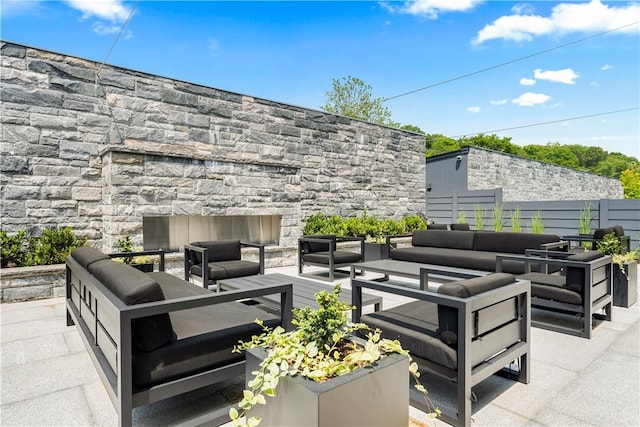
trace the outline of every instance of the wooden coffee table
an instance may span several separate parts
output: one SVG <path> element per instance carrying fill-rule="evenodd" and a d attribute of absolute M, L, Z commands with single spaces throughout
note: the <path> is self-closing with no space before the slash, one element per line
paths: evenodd
<path fill-rule="evenodd" d="M 483 276 L 491 273 L 489 272 L 452 267 L 403 261 L 388 259 L 353 264 L 351 267 L 351 279 L 355 278 L 358 271 L 363 273 L 367 271 L 382 274 L 383 277 L 375 280 L 382 281 L 389 280 L 389 276 L 397 276 L 419 280 L 421 289 L 427 290 L 428 282 L 427 278 L 431 278 L 438 282 L 447 282 Z M 421 277 L 421 275 L 425 275 L 428 277 Z"/>
<path fill-rule="evenodd" d="M 307 306 L 314 308 L 319 308 L 315 300 L 315 294 L 320 291 L 325 290 L 329 292 L 333 290 L 333 286 L 279 273 L 272 274 L 257 275 L 231 279 L 218 280 L 218 284 L 221 290 L 232 290 L 252 288 L 262 286 L 276 284 L 293 284 L 293 307 L 301 309 Z M 374 305 L 374 310 L 378 311 L 382 309 L 382 297 L 369 294 L 363 294 L 362 301 L 363 307 L 369 305 Z M 264 303 L 272 308 L 279 309 L 280 305 L 280 295 L 270 295 L 261 298 L 260 302 Z M 348 289 L 343 289 L 340 300 L 351 304 L 351 291 Z"/>

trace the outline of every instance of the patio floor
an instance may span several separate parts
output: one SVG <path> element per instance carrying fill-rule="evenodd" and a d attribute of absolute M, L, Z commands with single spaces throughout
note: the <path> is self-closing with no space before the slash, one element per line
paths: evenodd
<path fill-rule="evenodd" d="M 613 321 L 600 323 L 595 329 L 591 340 L 561 334 L 532 327 L 531 382 L 527 386 L 494 375 L 473 389 L 478 401 L 473 404 L 473 426 L 640 426 L 640 302 L 630 308 L 614 307 Z M 46 300 L 0 305 L 0 337 L 1 347 L 0 384 L 1 390 L 0 425 L 5 426 L 117 426 L 117 415 L 75 328 L 66 326 L 64 297 Z M 226 411 L 225 407 L 239 400 L 243 384 L 243 377 L 137 409 L 134 413 L 134 423 L 141 426 L 176 425 L 198 425 L 212 413 Z M 453 389 L 440 381 L 423 375 L 422 379 L 437 406 L 443 407 Z M 427 421 L 423 413 L 410 407 L 411 425 L 448 425 L 439 421 Z M 296 275 L 296 267 L 284 267 L 266 271 Z M 346 275 L 335 280 L 348 289 L 349 279 Z M 402 301 L 385 298 L 384 307 L 388 308 Z"/>

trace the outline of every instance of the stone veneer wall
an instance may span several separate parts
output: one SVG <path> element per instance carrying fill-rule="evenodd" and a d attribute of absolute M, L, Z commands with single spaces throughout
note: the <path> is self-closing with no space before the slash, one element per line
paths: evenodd
<path fill-rule="evenodd" d="M 619 180 L 541 162 L 498 152 L 470 147 L 468 155 L 467 184 L 469 190 L 502 188 L 503 201 L 569 200 L 614 199 L 623 199 L 623 189 Z"/>
<path fill-rule="evenodd" d="M 346 216 L 361 213 L 363 209 L 374 215 L 395 217 L 424 211 L 424 141 L 421 135 L 303 108 L 107 65 L 96 78 L 99 63 L 16 44 L 1 42 L 2 77 L 2 107 L 1 168 L 2 228 L 11 232 L 24 228 L 37 232 L 44 227 L 68 226 L 102 250 L 114 250 L 116 239 L 129 232 L 139 246 L 142 241 L 142 219 L 144 215 L 282 215 L 280 247 L 294 249 L 306 216 L 319 211 Z M 291 252 L 288 264 L 296 263 Z"/>

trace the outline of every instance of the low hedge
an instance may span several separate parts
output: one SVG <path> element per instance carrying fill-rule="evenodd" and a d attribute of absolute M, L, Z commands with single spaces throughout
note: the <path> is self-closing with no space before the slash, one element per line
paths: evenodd
<path fill-rule="evenodd" d="M 78 238 L 72 231 L 70 227 L 52 228 L 44 229 L 40 235 L 36 237 L 28 235 L 27 230 L 21 230 L 11 236 L 6 230 L 0 230 L 0 243 L 1 253 L 0 264 L 1 268 L 58 264 L 64 263 L 66 259 L 75 248 L 86 245 L 87 238 Z"/>
<path fill-rule="evenodd" d="M 336 215 L 330 216 L 320 212 L 310 216 L 303 221 L 305 224 L 303 231 L 303 235 L 332 234 L 341 237 L 363 237 L 370 242 L 384 242 L 384 238 L 388 235 L 409 234 L 416 230 L 426 229 L 426 221 L 418 215 L 412 215 L 406 216 L 399 220 L 389 219 L 379 219 L 374 216 L 367 215 L 366 210 L 361 217 L 349 217 L 345 218 Z"/>

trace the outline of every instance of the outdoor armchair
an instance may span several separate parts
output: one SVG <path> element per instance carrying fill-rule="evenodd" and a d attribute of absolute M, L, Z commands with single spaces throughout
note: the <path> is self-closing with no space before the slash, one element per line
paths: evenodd
<path fill-rule="evenodd" d="M 596 229 L 592 235 L 569 235 L 561 237 L 565 240 L 569 242 L 570 246 L 569 250 L 575 253 L 578 253 L 585 250 L 583 243 L 591 243 L 588 247 L 588 249 L 597 250 L 597 246 L 598 242 L 602 241 L 605 235 L 610 234 L 614 234 L 620 242 L 622 253 L 630 252 L 630 245 L 631 241 L 630 236 L 626 235 L 622 226 L 616 225 L 617 226 Z M 571 247 L 571 243 L 573 243 L 573 247 Z"/>
<path fill-rule="evenodd" d="M 184 279 L 189 281 L 193 275 L 202 279 L 202 284 L 205 288 L 216 285 L 218 280 L 263 274 L 265 266 L 264 257 L 264 245 L 244 242 L 237 240 L 222 240 L 218 241 L 211 241 L 195 242 L 184 246 Z M 258 248 L 259 258 L 258 262 L 242 259 L 242 247 Z"/>
<path fill-rule="evenodd" d="M 303 265 L 325 267 L 329 270 L 328 280 L 334 282 L 335 272 L 343 268 L 347 268 L 355 263 L 362 262 L 364 258 L 364 245 L 365 241 L 363 237 L 337 237 L 334 235 L 307 235 L 298 239 L 298 274 L 303 276 Z M 359 242 L 357 252 L 353 251 L 339 250 L 339 244 L 346 242 Z M 346 274 L 350 274 L 347 270 Z"/>
<path fill-rule="evenodd" d="M 434 375 L 429 381 L 433 382 L 437 377 L 456 384 L 456 401 L 453 412 L 440 407 L 442 420 L 455 426 L 471 425 L 472 387 L 509 366 L 512 377 L 525 384 L 530 382 L 529 358 L 530 350 L 530 283 L 525 280 L 517 280 L 511 274 L 499 273 L 444 284 L 440 286 L 437 293 L 384 283 L 357 279 L 351 279 L 352 301 L 356 308 L 353 313 L 353 320 L 362 322 L 372 327 L 380 329 L 383 337 L 398 340 L 422 369 Z M 363 315 L 361 300 L 363 289 L 371 289 L 412 299 L 411 302 L 389 309 Z M 426 410 L 422 394 L 417 396 L 415 400 L 412 396 L 411 405 Z"/>
<path fill-rule="evenodd" d="M 496 271 L 502 271 L 503 262 L 509 260 L 522 260 L 526 267 L 525 273 L 517 278 L 531 281 L 531 303 L 534 308 L 562 315 L 569 315 L 568 319 L 563 319 L 556 316 L 533 316 L 532 326 L 583 337 L 590 339 L 592 334 L 592 319 L 612 321 L 612 258 L 597 251 L 583 252 L 578 254 L 565 252 L 538 250 L 527 250 L 524 256 L 516 256 L 500 255 L 496 257 Z M 562 270 L 555 273 L 545 273 L 543 268 L 541 272 L 532 272 L 531 265 L 553 266 Z M 577 317 L 581 320 L 577 326 L 565 321 Z M 598 313 L 601 309 L 605 314 Z"/>

